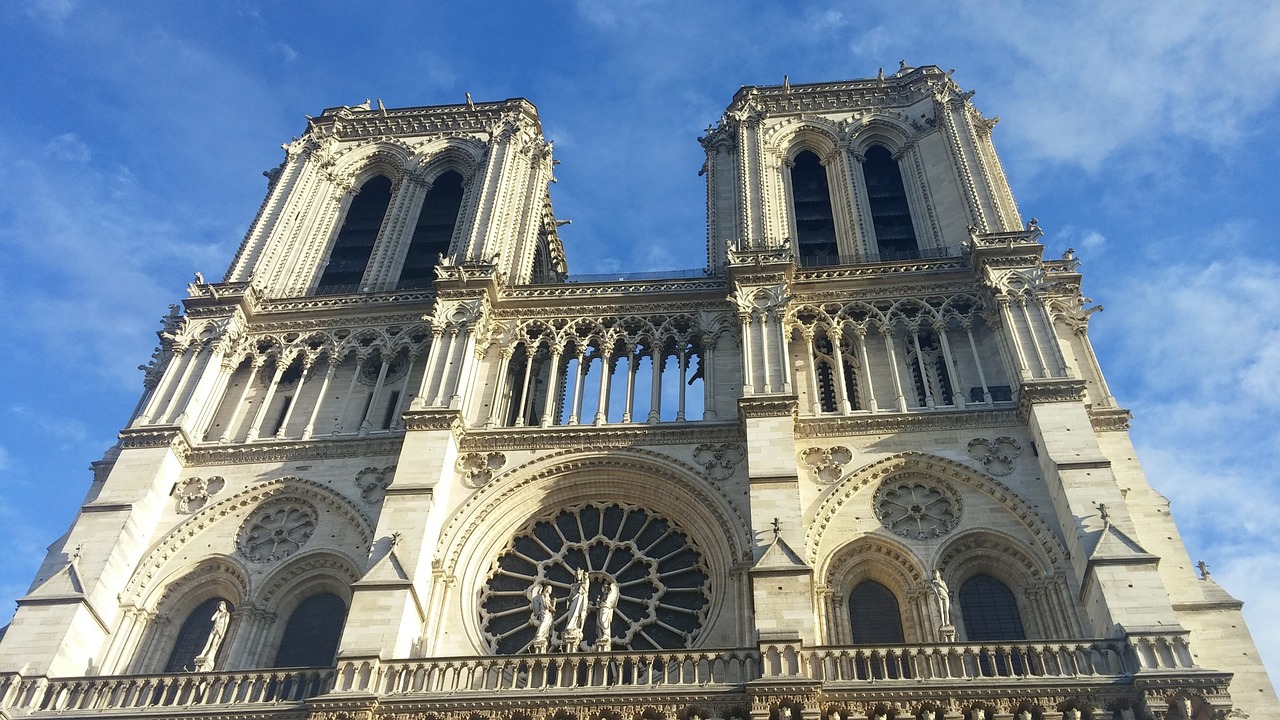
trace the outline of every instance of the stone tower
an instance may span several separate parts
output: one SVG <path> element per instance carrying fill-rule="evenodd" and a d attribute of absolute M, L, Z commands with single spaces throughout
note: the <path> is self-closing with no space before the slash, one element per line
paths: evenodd
<path fill-rule="evenodd" d="M 1040 227 L 1020 215 L 990 140 L 994 125 L 938 67 L 902 68 L 889 78 L 742 89 L 700 140 L 707 154 L 707 269 L 699 274 L 569 276 L 551 205 L 552 148 L 527 100 L 399 109 L 329 108 L 288 145 L 257 216 L 221 283 L 198 278 L 166 318 L 135 415 L 100 463 L 79 516 L 52 548 L 0 645 L 0 707 L 11 715 L 204 717 L 675 718 L 1055 719 L 1280 717 L 1277 701 L 1234 598 L 1191 566 L 1164 500 L 1143 477 L 1127 433 L 1128 414 L 1110 395 L 1086 334 L 1090 316 L 1074 254 L 1046 260 Z"/>

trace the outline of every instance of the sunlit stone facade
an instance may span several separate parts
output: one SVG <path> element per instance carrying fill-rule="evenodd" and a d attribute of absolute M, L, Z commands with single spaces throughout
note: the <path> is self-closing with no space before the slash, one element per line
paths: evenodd
<path fill-rule="evenodd" d="M 904 68 L 889 78 L 742 89 L 703 138 L 708 213 L 706 270 L 599 277 L 569 275 L 547 189 L 554 166 L 535 108 L 525 100 L 403 109 L 329 108 L 289 144 L 256 218 L 221 283 L 198 276 L 166 318 L 134 417 L 100 463 L 79 516 L 52 548 L 0 645 L 0 697 L 8 714 L 82 716 L 532 719 L 852 718 L 989 720 L 1280 717 L 1275 695 L 1234 599 L 1190 563 L 1163 497 L 1147 483 L 1086 335 L 1091 308 L 1073 254 L 1046 259 L 1037 221 L 1020 216 L 990 139 L 994 125 L 938 67 Z"/>

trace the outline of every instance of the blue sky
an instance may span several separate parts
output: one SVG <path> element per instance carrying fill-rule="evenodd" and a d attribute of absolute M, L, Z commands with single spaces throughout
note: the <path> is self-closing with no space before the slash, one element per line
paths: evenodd
<path fill-rule="evenodd" d="M 699 131 L 717 119 L 738 86 L 867 77 L 902 60 L 951 68 L 985 114 L 1002 116 L 994 137 L 1024 216 L 1039 218 L 1052 254 L 1074 246 L 1083 261 L 1087 293 L 1107 309 L 1092 320 L 1092 336 L 1115 396 L 1135 413 L 1133 436 L 1152 484 L 1168 495 L 1194 560 L 1204 558 L 1224 588 L 1246 601 L 1246 616 L 1274 677 L 1280 676 L 1280 537 L 1272 528 L 1280 514 L 1280 414 L 1275 377 L 1280 368 L 1280 266 L 1274 249 L 1280 212 L 1274 169 L 1280 158 L 1280 3 L 1165 1 L 1156 15 L 1140 3 L 976 1 L 862 5 L 848 2 L 704 3 L 657 0 L 509 3 L 313 2 L 112 3 L 35 0 L 0 6 L 0 304 L 0 602 L 23 594 L 48 544 L 64 531 L 89 484 L 88 463 L 101 457 L 135 404 L 160 317 L 197 270 L 220 278 L 266 192 L 260 172 L 279 163 L 284 143 L 325 107 L 380 97 L 388 107 L 527 97 L 536 104 L 561 162 L 553 194 L 573 272 L 691 268 L 704 264 L 704 192 Z"/>

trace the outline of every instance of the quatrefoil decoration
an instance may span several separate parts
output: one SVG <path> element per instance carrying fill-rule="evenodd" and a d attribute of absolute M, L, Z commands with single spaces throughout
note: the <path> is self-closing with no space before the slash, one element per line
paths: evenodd
<path fill-rule="evenodd" d="M 463 484 L 471 488 L 478 488 L 488 483 L 501 468 L 505 466 L 506 458 L 502 452 L 493 451 L 486 453 L 473 452 L 460 456 L 456 464 L 457 469 L 462 475 Z"/>
<path fill-rule="evenodd" d="M 392 481 L 396 465 L 384 468 L 366 467 L 357 474 L 354 480 L 355 485 L 361 489 L 362 498 L 368 503 L 377 503 L 385 497 L 386 489 Z"/>
<path fill-rule="evenodd" d="M 1022 448 L 1019 442 L 1012 437 L 1003 436 L 990 440 L 983 438 L 975 438 L 968 442 L 967 448 L 969 455 L 974 459 L 981 462 L 990 474 L 997 476 L 1003 476 L 1011 474 L 1015 467 L 1014 460 L 1020 455 Z"/>
<path fill-rule="evenodd" d="M 173 494 L 177 499 L 177 511 L 184 514 L 193 513 L 202 508 L 211 496 L 222 490 L 225 485 L 225 480 L 220 476 L 213 476 L 208 478 L 190 477 L 175 486 Z"/>
<path fill-rule="evenodd" d="M 828 448 L 815 447 L 800 452 L 800 461 L 810 468 L 813 478 L 817 483 L 825 485 L 831 484 L 839 480 L 843 473 L 843 467 L 853 459 L 853 451 L 843 446 L 835 446 Z"/>
<path fill-rule="evenodd" d="M 704 473 L 708 479 L 722 481 L 731 477 L 737 464 L 745 458 L 745 453 L 741 445 L 735 444 L 723 444 L 705 443 L 696 447 L 693 452 L 693 461 L 704 468 Z"/>

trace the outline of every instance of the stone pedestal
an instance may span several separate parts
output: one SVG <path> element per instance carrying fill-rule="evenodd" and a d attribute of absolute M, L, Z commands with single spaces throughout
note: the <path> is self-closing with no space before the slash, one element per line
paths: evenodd
<path fill-rule="evenodd" d="M 939 638 L 942 643 L 953 643 L 956 639 L 956 634 L 955 627 L 950 624 L 945 624 L 938 627 Z"/>

